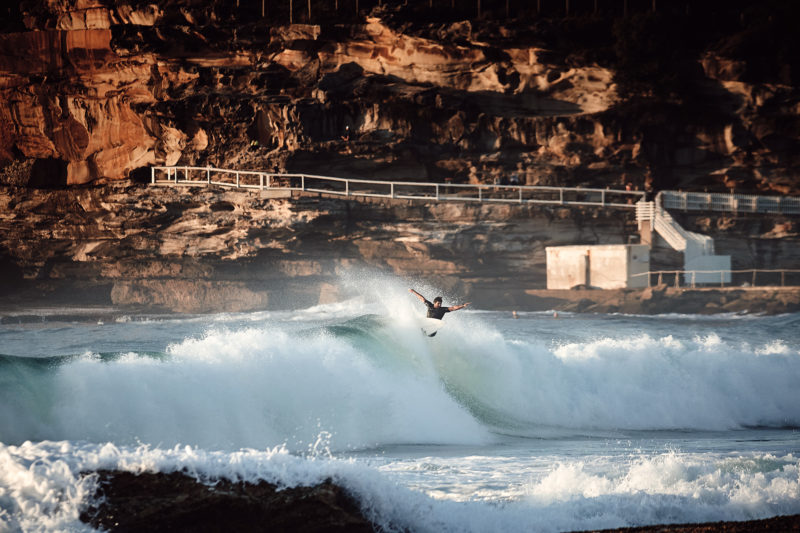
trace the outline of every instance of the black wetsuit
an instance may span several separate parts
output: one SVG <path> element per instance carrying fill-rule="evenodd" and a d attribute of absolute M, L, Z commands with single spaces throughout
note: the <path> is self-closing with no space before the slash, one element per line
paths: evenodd
<path fill-rule="evenodd" d="M 427 316 L 428 318 L 432 318 L 440 320 L 443 318 L 444 314 L 450 312 L 448 307 L 441 306 L 437 308 L 434 304 L 427 300 L 424 300 L 425 305 L 428 307 Z"/>

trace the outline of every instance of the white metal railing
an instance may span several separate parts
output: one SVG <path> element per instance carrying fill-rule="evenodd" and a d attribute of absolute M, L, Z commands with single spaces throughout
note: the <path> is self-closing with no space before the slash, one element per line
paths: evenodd
<path fill-rule="evenodd" d="M 654 202 L 641 201 L 637 203 L 636 210 L 637 221 L 641 227 L 641 221 L 651 221 L 653 229 L 675 250 L 687 252 L 691 255 L 714 255 L 714 243 L 711 237 L 686 230 L 680 225 L 674 219 L 662 205 L 663 193 L 659 193 Z"/>
<path fill-rule="evenodd" d="M 636 219 L 639 224 L 639 229 L 641 229 L 641 222 L 646 221 L 653 221 L 655 217 L 655 206 L 654 202 L 650 201 L 641 200 L 636 203 Z"/>
<path fill-rule="evenodd" d="M 671 191 L 661 191 L 663 208 L 688 211 L 695 210 L 740 213 L 758 213 L 773 214 L 796 215 L 800 214 L 800 197 L 789 197 L 735 194 L 685 192 Z"/>
<path fill-rule="evenodd" d="M 634 209 L 637 201 L 644 197 L 644 192 L 593 188 L 580 188 L 514 185 L 460 184 L 421 182 L 405 182 L 352 179 L 306 174 L 285 174 L 262 171 L 236 170 L 207 167 L 175 166 L 152 166 L 151 171 L 151 183 L 157 185 L 208 186 L 213 185 L 230 188 L 311 192 L 349 197 L 369 197 L 416 200 L 495 202 L 506 203 L 609 207 Z"/>
<path fill-rule="evenodd" d="M 692 252 L 696 252 L 702 255 L 714 255 L 714 247 L 713 238 L 694 232 L 685 229 L 673 219 L 673 217 L 662 207 L 655 201 L 655 224 L 656 230 L 674 249 L 686 251 L 691 246 Z M 675 246 L 670 240 L 671 239 L 682 244 L 680 248 Z"/>
<path fill-rule="evenodd" d="M 631 275 L 631 277 L 647 276 L 648 287 L 653 286 L 653 276 L 657 276 L 655 286 L 665 285 L 664 279 L 673 279 L 675 288 L 681 286 L 680 280 L 683 276 L 685 286 L 693 288 L 700 283 L 699 278 L 706 280 L 713 274 L 719 275 L 719 282 L 712 282 L 702 281 L 706 285 L 712 284 L 726 286 L 726 280 L 732 280 L 736 274 L 740 286 L 758 286 L 759 280 L 763 286 L 800 286 L 800 269 L 750 269 L 728 270 L 687 270 L 666 270 L 650 271 Z M 787 285 L 787 273 L 791 276 Z M 736 283 L 728 282 L 728 286 Z M 763 274 L 759 279 L 758 274 Z M 780 279 L 777 283 L 778 274 Z"/>

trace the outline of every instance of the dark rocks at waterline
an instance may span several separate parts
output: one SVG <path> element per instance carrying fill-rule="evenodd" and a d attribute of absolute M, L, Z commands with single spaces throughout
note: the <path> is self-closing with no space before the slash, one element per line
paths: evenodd
<path fill-rule="evenodd" d="M 204 483 L 181 472 L 136 474 L 116 471 L 98 471 L 99 487 L 96 500 L 100 502 L 82 513 L 80 519 L 94 527 L 113 532 L 188 532 L 197 533 L 227 531 L 247 532 L 256 531 L 329 532 L 369 532 L 377 530 L 364 516 L 353 498 L 329 479 L 315 486 L 278 489 L 276 485 L 262 481 L 257 483 L 239 482 L 222 479 Z M 659 525 L 603 530 L 630 533 L 695 533 L 800 532 L 800 514 L 752 521 Z"/>
<path fill-rule="evenodd" d="M 115 532 L 147 532 L 196 533 L 226 531 L 248 532 L 265 531 L 320 532 L 373 532 L 373 526 L 363 515 L 354 499 L 329 479 L 315 486 L 307 487 L 281 488 L 265 481 L 254 483 L 220 479 L 204 483 L 181 472 L 165 473 L 134 473 L 114 471 L 98 471 L 99 485 L 95 504 L 82 513 L 80 519 L 94 527 Z"/>
<path fill-rule="evenodd" d="M 532 311 L 545 311 L 550 310 L 580 313 L 613 313 L 654 315 L 671 313 L 684 314 L 701 314 L 705 315 L 725 313 L 771 315 L 800 312 L 800 287 L 779 287 L 743 288 L 739 287 L 709 288 L 684 288 L 661 286 L 642 289 L 627 289 L 605 290 L 594 289 L 568 290 L 526 290 L 521 298 L 525 303 L 517 308 Z"/>

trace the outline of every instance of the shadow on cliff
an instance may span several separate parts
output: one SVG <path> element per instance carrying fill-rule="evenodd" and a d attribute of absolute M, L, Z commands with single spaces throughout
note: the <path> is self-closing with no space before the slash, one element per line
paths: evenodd
<path fill-rule="evenodd" d="M 0 282 L 0 295 L 5 295 L 10 294 L 16 290 L 24 281 L 22 271 L 13 259 L 0 249 L 0 278 L 3 282 Z"/>
<path fill-rule="evenodd" d="M 59 159 L 50 158 L 40 159 L 35 160 L 31 168 L 28 186 L 35 188 L 49 189 L 54 188 L 63 188 L 67 186 L 67 162 Z"/>

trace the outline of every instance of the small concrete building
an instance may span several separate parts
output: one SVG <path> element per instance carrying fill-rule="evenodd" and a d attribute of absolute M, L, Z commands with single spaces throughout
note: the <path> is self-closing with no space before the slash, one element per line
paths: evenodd
<path fill-rule="evenodd" d="M 650 250 L 647 244 L 617 244 L 615 245 L 573 245 L 546 248 L 547 289 L 570 289 L 574 287 L 584 285 L 588 287 L 607 289 L 632 288 L 648 287 L 647 273 L 650 268 Z"/>

